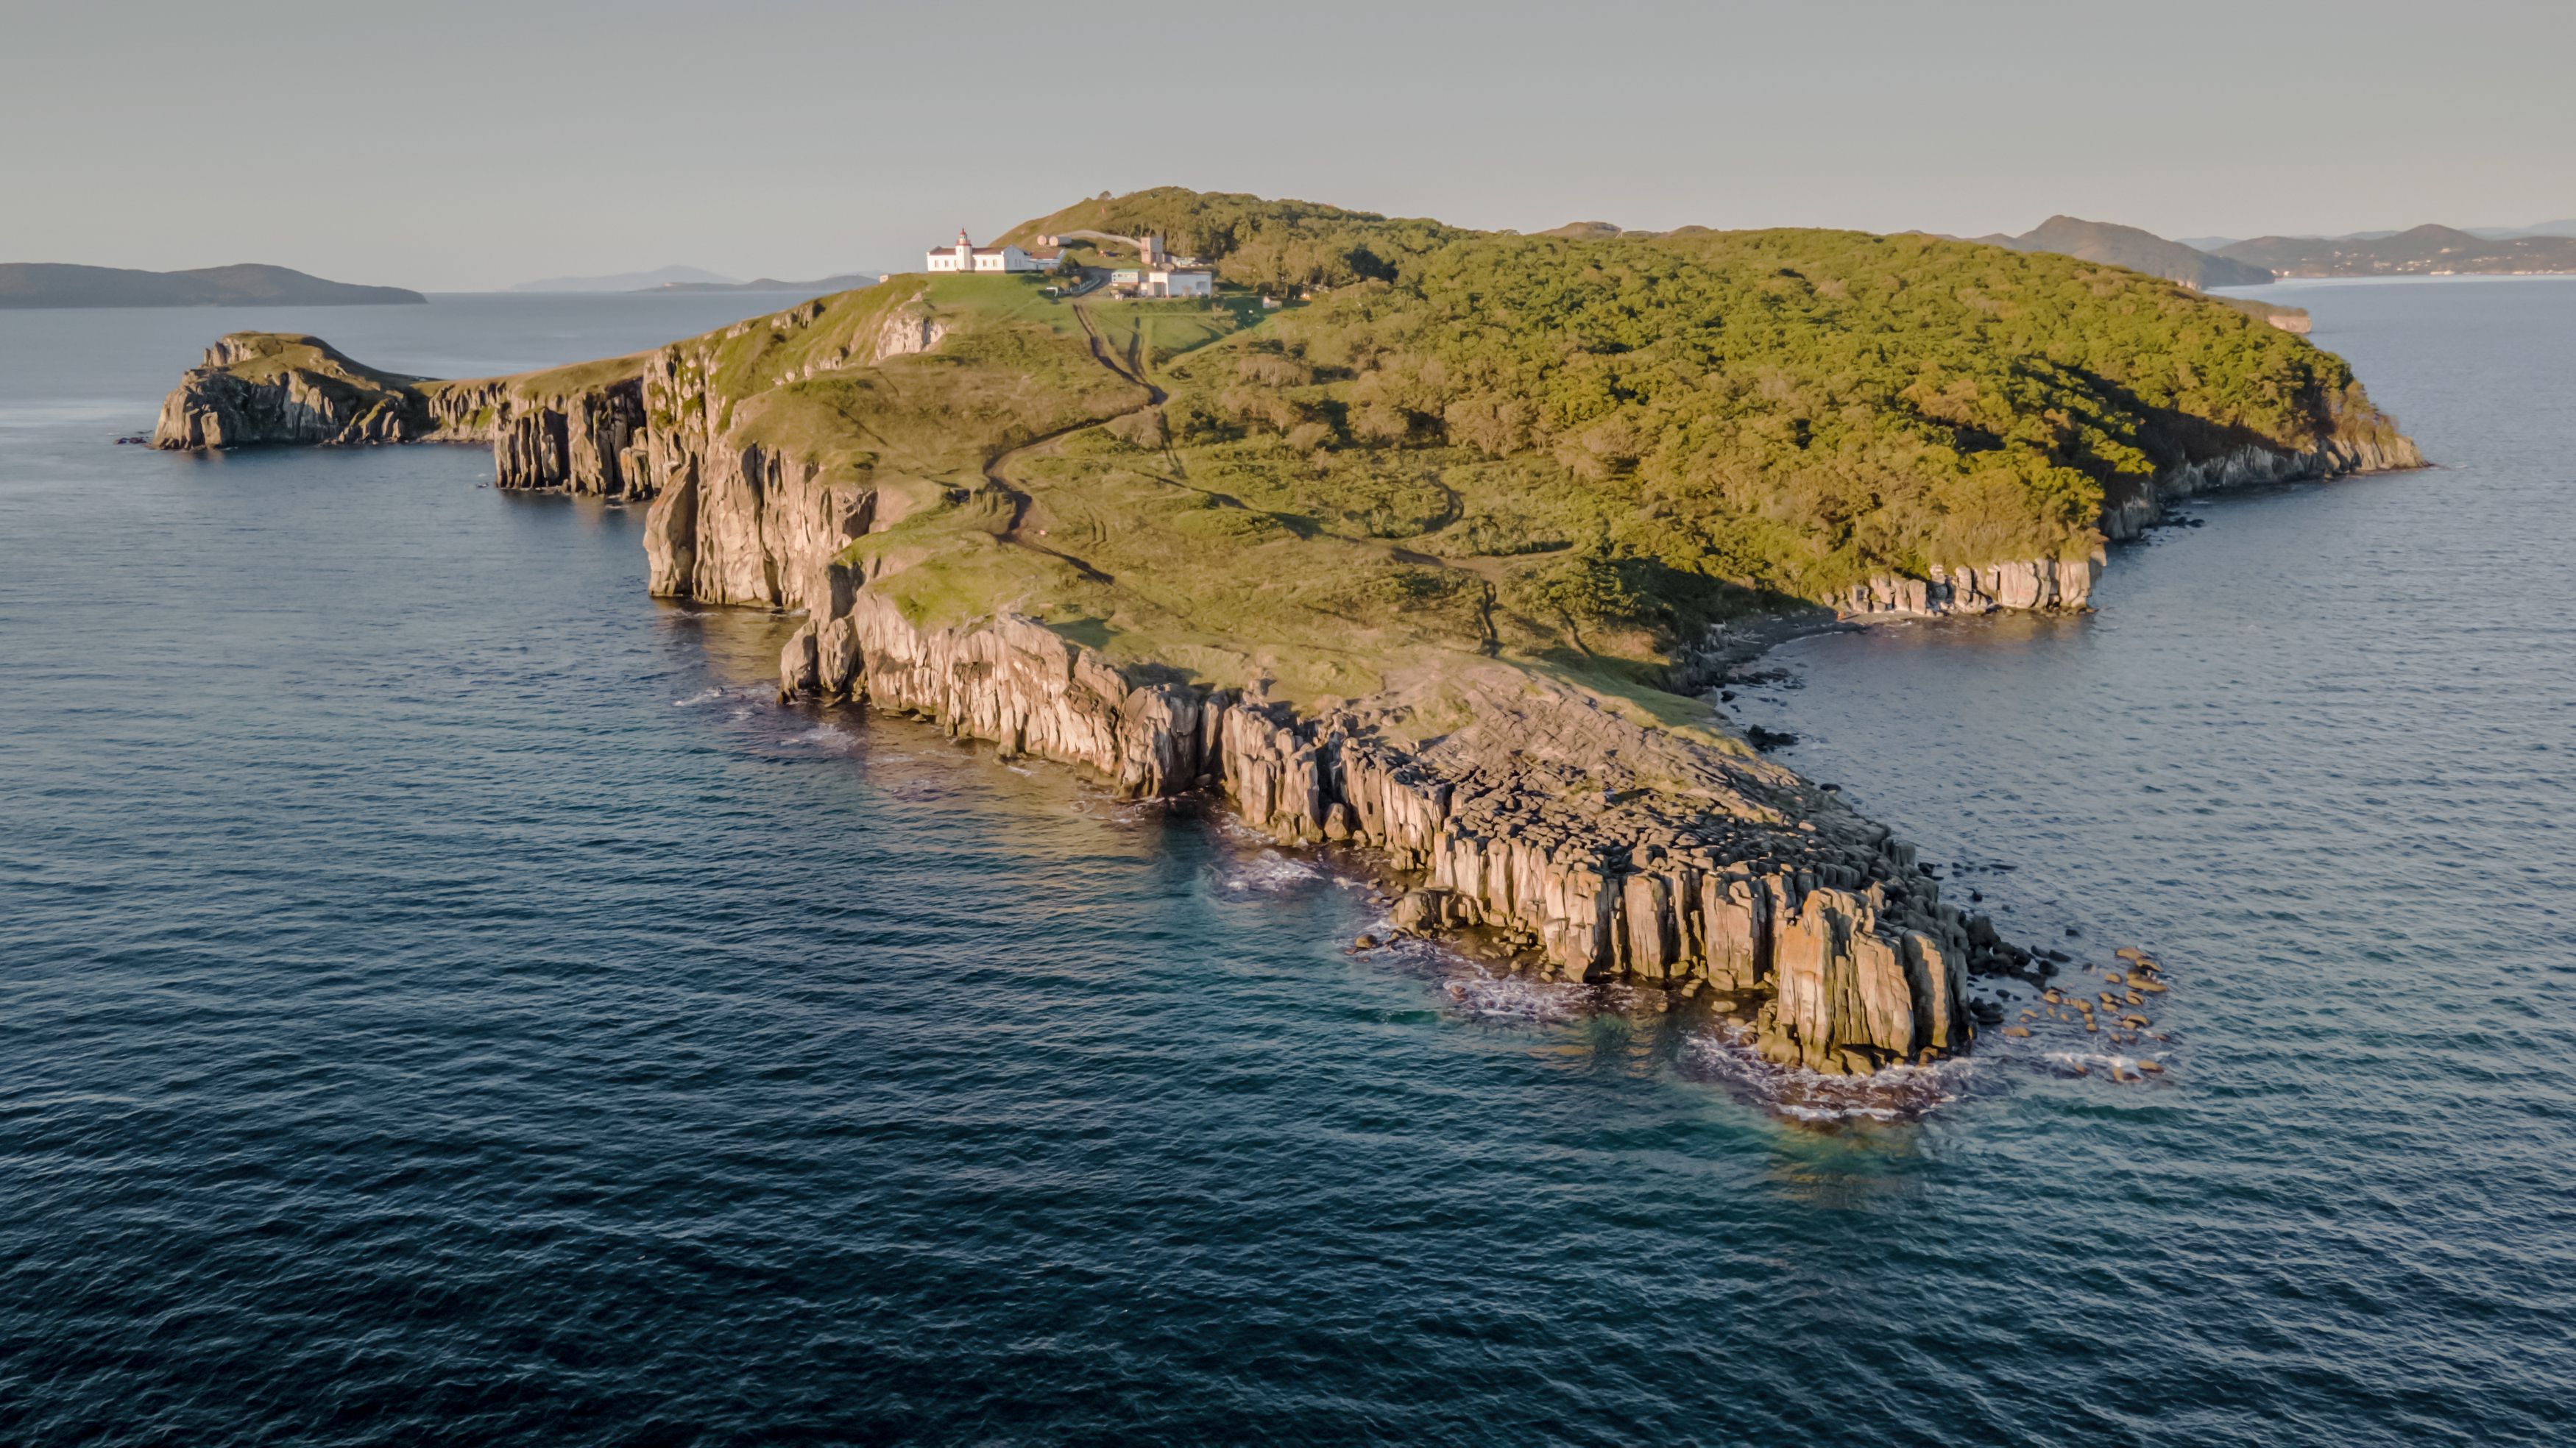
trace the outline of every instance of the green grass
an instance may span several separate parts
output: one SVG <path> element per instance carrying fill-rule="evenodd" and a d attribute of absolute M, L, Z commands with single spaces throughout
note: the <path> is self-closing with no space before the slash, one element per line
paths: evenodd
<path fill-rule="evenodd" d="M 2232 306 L 2117 267 L 1926 238 L 1823 231 L 1687 232 L 1590 240 L 1491 235 L 1322 207 L 1165 191 L 1078 205 L 1020 230 L 1153 230 L 1220 263 L 1229 288 L 1213 301 L 1048 297 L 1048 276 L 915 275 L 806 303 L 677 345 L 704 363 L 727 447 L 754 444 L 881 492 L 893 524 L 849 546 L 909 618 L 939 626 L 1010 611 L 1034 615 L 1132 671 L 1230 684 L 1267 676 L 1292 700 L 1406 688 L 1437 699 L 1444 679 L 1501 668 L 1600 697 L 1608 707 L 1687 732 L 1706 711 L 1661 689 L 1674 647 L 1715 623 L 1782 611 L 1873 573 L 2085 553 L 2103 498 L 2176 461 L 2258 441 L 2288 447 L 2393 429 L 2338 360 Z M 597 386 L 642 366 L 638 356 L 518 378 L 520 391 Z M 936 349 L 868 365 L 888 327 L 945 327 Z M 985 468 L 1017 448 L 1002 468 L 1028 499 L 1016 546 L 1001 539 L 1015 507 Z M 1324 287 L 1313 302 L 1265 311 L 1255 288 Z M 1130 373 L 1168 394 L 1157 413 Z"/>
<path fill-rule="evenodd" d="M 855 551 L 899 550 L 912 567 L 888 585 L 943 620 L 1006 606 L 1075 627 L 1114 658 L 1272 672 L 1285 692 L 1352 694 L 1468 661 L 1506 663 L 1680 728 L 1704 712 L 1658 689 L 1673 646 L 1715 623 L 1778 611 L 1872 572 L 2074 555 L 2099 545 L 2092 523 L 2105 491 L 2182 457 L 2256 440 L 2301 447 L 2333 432 L 2386 427 L 2336 358 L 2167 282 L 2064 257 L 1934 241 L 1827 232 L 1695 233 L 1589 241 L 1481 236 L 1351 214 L 1306 212 L 1277 224 L 1368 245 L 1399 262 L 1392 279 L 1347 278 L 1312 304 L 1266 313 L 1248 291 L 1207 303 L 1085 301 L 1105 347 L 1167 392 L 1162 439 L 1129 423 L 1076 430 L 1013 465 L 1034 500 L 1027 537 L 1082 560 L 1080 569 L 994 557 L 990 530 L 923 515 Z M 993 328 L 1060 323 L 1060 313 L 990 284 L 943 294 Z M 1180 200 L 1153 192 L 1141 204 L 1087 203 L 1033 228 L 1137 229 Z M 1200 250 L 1257 249 L 1269 226 L 1230 198 L 1204 198 L 1234 229 Z"/>

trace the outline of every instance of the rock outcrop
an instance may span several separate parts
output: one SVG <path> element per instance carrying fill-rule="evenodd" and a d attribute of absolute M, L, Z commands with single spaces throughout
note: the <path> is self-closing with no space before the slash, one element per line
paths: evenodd
<path fill-rule="evenodd" d="M 1881 574 L 1826 601 L 1841 611 L 1861 615 L 1930 616 L 1991 613 L 2000 610 L 2079 610 L 2086 607 L 2104 561 L 2098 549 L 2092 556 L 2075 559 L 2037 559 L 1975 567 L 1932 565 L 1928 580 Z"/>
<path fill-rule="evenodd" d="M 504 488 L 551 489 L 609 497 L 651 498 L 657 486 L 642 443 L 646 433 L 640 360 L 631 375 L 567 378 L 549 387 L 547 374 L 451 381 L 403 377 L 356 363 L 317 338 L 295 334 L 239 333 L 220 339 L 165 399 L 153 439 L 156 447 L 181 450 L 277 444 L 338 446 L 406 442 L 484 442 L 494 449 L 496 483 Z"/>
<path fill-rule="evenodd" d="M 251 333 L 226 336 L 208 348 L 203 364 L 185 373 L 179 386 L 166 397 L 155 429 L 154 446 L 173 449 L 224 448 L 267 443 L 330 445 L 409 441 L 427 436 L 435 426 L 415 380 L 365 367 L 311 336 Z"/>
<path fill-rule="evenodd" d="M 676 344 L 647 355 L 641 379 L 642 410 L 657 424 L 644 434 L 639 462 L 656 498 L 645 529 L 651 594 L 706 602 L 805 608 L 826 616 L 847 605 L 851 582 L 833 569 L 832 557 L 878 522 L 878 492 L 858 479 L 828 479 L 817 466 L 729 436 L 723 424 L 723 406 L 706 385 L 709 358 L 685 344 Z"/>
<path fill-rule="evenodd" d="M 2305 451 L 2248 446 L 2204 460 L 2165 468 L 2146 486 L 2106 499 L 2097 525 L 2103 537 L 2113 541 L 2132 539 L 2166 520 L 2168 506 L 2177 499 L 2246 487 L 2427 466 L 2413 441 L 2391 432 L 2386 435 L 2329 440 Z M 1824 600 L 1845 613 L 1864 616 L 1935 616 L 2012 610 L 2079 610 L 2086 607 L 2105 560 L 2098 548 L 2089 558 L 2028 560 L 1970 567 L 1931 565 L 1928 579 L 1881 574 Z"/>
<path fill-rule="evenodd" d="M 2328 440 L 2305 451 L 2290 451 L 2249 445 L 2205 460 L 2180 464 L 2158 472 L 2151 486 L 2123 499 L 2106 500 L 2099 528 L 2106 538 L 2117 541 L 2134 538 L 2165 520 L 2167 506 L 2177 499 L 2234 489 L 2296 481 L 2325 480 L 2357 473 L 2420 468 L 2428 465 L 2413 440 L 2392 432 L 2386 436 Z"/>
<path fill-rule="evenodd" d="M 1218 790 L 1246 824 L 1288 845 L 1340 842 L 1376 850 L 1401 887 L 1396 923 L 1418 931 L 1469 930 L 1524 967 L 1551 978 L 1713 989 L 1743 1000 L 1767 1058 L 1828 1073 L 1859 1073 L 1961 1051 L 1975 1038 L 1965 990 L 1970 968 L 2007 969 L 2023 963 L 1986 924 L 1942 903 L 1910 848 L 1782 769 L 1616 723 L 1575 698 L 1494 700 L 1483 722 L 1428 745 L 1404 742 L 1363 709 L 1335 708 L 1313 716 L 1234 690 L 1132 682 L 1106 660 L 1030 619 L 1005 616 L 947 628 L 920 628 L 834 563 L 818 595 L 829 600 L 784 645 L 781 694 L 860 699 L 1019 754 L 1085 766 L 1131 797 Z M 1654 784 L 1612 791 L 1591 761 L 1604 738 L 1651 762 Z"/>

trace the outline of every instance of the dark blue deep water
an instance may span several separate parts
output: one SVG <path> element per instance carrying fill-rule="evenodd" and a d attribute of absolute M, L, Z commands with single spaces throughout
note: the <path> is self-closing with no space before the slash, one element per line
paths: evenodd
<path fill-rule="evenodd" d="M 442 298 L 422 309 L 0 313 L 0 1441 L 106 1445 L 1422 1442 L 2540 1444 L 2576 1437 L 2576 867 L 2571 867 L 2576 280 L 2299 287 L 2292 295 L 2446 470 L 2288 488 L 2198 506 L 2208 524 L 2118 552 L 2089 618 L 1893 628 L 1794 644 L 1745 714 L 1805 736 L 1786 757 L 1922 842 L 2024 938 L 2096 963 L 2127 942 L 2165 957 L 2163 1078 L 2117 1083 L 2077 1032 L 1988 1051 L 1921 1117 L 1804 1119 L 1778 1111 L 1679 1013 L 1464 1008 L 1438 960 L 1357 960 L 1338 947 L 1374 918 L 1363 894 L 1206 820 L 1116 805 L 1063 769 L 1010 767 L 915 724 L 773 708 L 762 692 L 781 622 L 646 600 L 636 513 L 486 490 L 481 452 L 431 448 L 181 457 L 113 445 L 221 329 L 309 329 L 380 365 L 453 376 L 625 351 L 730 319 L 739 298 Z"/>

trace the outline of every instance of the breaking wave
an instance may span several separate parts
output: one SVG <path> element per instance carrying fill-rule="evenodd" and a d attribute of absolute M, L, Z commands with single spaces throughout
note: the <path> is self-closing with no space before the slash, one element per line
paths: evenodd
<path fill-rule="evenodd" d="M 1814 1123 L 1862 1120 L 1895 1122 L 1918 1120 L 1944 1104 L 1957 1100 L 1983 1063 L 1976 1058 L 1955 1058 L 1927 1066 L 1897 1064 L 1865 1077 L 1829 1075 L 1801 1067 L 1784 1067 L 1762 1058 L 1754 1049 L 1754 1031 L 1742 1023 L 1727 1021 L 1686 1045 L 1677 1062 L 1684 1075 L 1724 1087 L 1738 1097 L 1788 1119 Z"/>

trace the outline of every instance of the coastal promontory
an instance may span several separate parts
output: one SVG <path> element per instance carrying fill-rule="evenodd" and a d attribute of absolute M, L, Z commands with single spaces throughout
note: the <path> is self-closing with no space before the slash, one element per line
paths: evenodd
<path fill-rule="evenodd" d="M 1525 237 L 1298 203 L 1166 189 L 1079 203 L 996 239 L 1052 253 L 1051 274 L 904 274 L 632 356 L 504 378 L 432 382 L 369 369 L 312 337 L 245 333 L 221 340 L 164 404 L 162 447 L 451 440 L 492 444 L 499 482 L 644 503 L 652 592 L 803 614 L 779 661 L 784 695 L 867 701 L 1015 753 L 1082 764 L 1134 796 L 1212 792 L 1276 840 L 1356 851 L 1395 888 L 1401 929 L 1454 932 L 1501 964 L 1562 980 L 1622 979 L 1716 1000 L 1771 1060 L 1854 1074 L 1958 1052 L 1973 1038 L 1967 978 L 2047 966 L 1950 901 L 1902 841 L 1754 749 L 1707 686 L 1768 630 L 1836 617 L 2087 607 L 2105 543 L 2151 525 L 2179 493 L 2421 462 L 2340 360 L 2279 328 L 2156 276 L 2074 257 L 1906 235 L 1801 230 Z M 1210 282 L 1208 297 L 1133 296 L 1143 255 Z"/>

